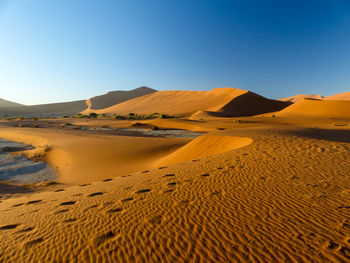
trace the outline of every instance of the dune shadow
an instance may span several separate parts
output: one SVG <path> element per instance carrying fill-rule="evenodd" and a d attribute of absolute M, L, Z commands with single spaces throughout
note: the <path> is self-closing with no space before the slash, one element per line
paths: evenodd
<path fill-rule="evenodd" d="M 291 131 L 291 133 L 298 136 L 303 137 L 314 139 L 324 140 L 338 142 L 345 142 L 349 143 L 350 141 L 350 130 L 337 130 L 325 129 L 307 128 L 309 129 L 305 129 L 297 131 Z"/>

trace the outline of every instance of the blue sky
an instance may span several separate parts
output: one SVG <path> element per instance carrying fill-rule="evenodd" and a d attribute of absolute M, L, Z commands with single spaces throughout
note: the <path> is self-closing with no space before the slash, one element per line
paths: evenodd
<path fill-rule="evenodd" d="M 232 87 L 249 90 L 271 98 L 287 97 L 298 93 L 327 95 L 350 91 L 350 0 L 310 0 L 306 1 L 292 0 L 246 0 L 234 1 L 214 0 L 210 1 L 200 0 L 118 0 L 110 1 L 50 0 L 12 1 L 0 0 L 0 97 L 25 104 L 33 104 L 83 99 L 115 90 L 128 90 L 144 85 L 160 90 L 186 89 L 195 90 L 209 90 L 216 87 Z"/>

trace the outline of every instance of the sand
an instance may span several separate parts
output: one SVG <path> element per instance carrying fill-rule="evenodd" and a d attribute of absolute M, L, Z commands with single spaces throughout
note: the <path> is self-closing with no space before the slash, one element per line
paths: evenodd
<path fill-rule="evenodd" d="M 144 114 L 161 113 L 181 117 L 188 117 L 199 111 L 206 111 L 215 116 L 249 116 L 279 110 L 287 107 L 290 103 L 267 99 L 257 94 L 244 90 L 229 88 L 216 88 L 209 91 L 161 91 L 153 93 L 120 103 L 104 109 L 94 111 L 95 113 L 104 114 L 118 114 L 125 115 L 131 113 Z M 88 113 L 86 110 L 84 113 Z"/>
<path fill-rule="evenodd" d="M 197 125 L 197 130 L 209 130 L 208 134 L 174 150 L 170 154 L 162 153 L 163 158 L 173 160 L 178 157 L 177 152 L 190 152 L 211 141 L 216 144 L 231 137 L 233 141 L 231 147 L 217 153 L 214 146 L 212 154 L 183 162 L 155 167 L 112 178 L 111 167 L 95 158 L 101 154 L 98 147 L 105 148 L 102 141 L 113 141 L 111 137 L 97 134 L 81 138 L 70 131 L 62 131 L 21 128 L 1 128 L 1 136 L 24 138 L 34 145 L 45 145 L 54 142 L 53 149 L 63 147 L 65 137 L 72 138 L 67 151 L 79 160 L 78 155 L 92 155 L 90 161 L 99 164 L 94 172 L 100 175 L 78 176 L 80 183 L 61 186 L 57 189 L 22 194 L 14 198 L 3 199 L 0 204 L 0 260 L 4 262 L 66 262 L 70 261 L 101 262 L 254 262 L 343 262 L 349 260 L 349 243 L 350 237 L 348 201 L 350 197 L 349 160 L 349 127 L 333 127 L 328 119 L 315 120 L 328 128 L 306 128 L 307 121 L 299 123 L 299 128 L 288 124 L 289 118 L 251 118 L 234 119 L 218 119 L 208 123 L 184 120 L 170 120 L 169 125 Z M 88 141 L 97 147 L 96 152 L 85 152 L 88 147 L 83 145 Z M 227 128 L 218 130 L 217 125 Z M 90 176 L 96 181 L 91 183 Z"/>
<path fill-rule="evenodd" d="M 350 100 L 350 92 L 343 92 L 345 93 L 336 94 L 326 97 L 325 100 Z"/>
<path fill-rule="evenodd" d="M 7 107 L 13 107 L 24 106 L 21 104 L 5 100 L 0 98 L 0 108 Z"/>
<path fill-rule="evenodd" d="M 19 186 L 0 183 L 0 262 L 346 262 L 350 261 L 350 143 L 350 122 L 347 102 L 303 99 L 276 113 L 250 117 L 228 118 L 208 114 L 207 120 L 173 119 L 161 119 L 142 121 L 143 127 L 176 128 L 206 133 L 197 138 L 171 138 L 127 136 L 117 136 L 100 129 L 94 131 L 75 129 L 76 126 L 92 128 L 133 126 L 133 121 L 60 119 L 32 121 L 40 128 L 13 127 L 20 123 L 30 126 L 29 121 L 0 121 L 0 137 L 30 144 L 38 148 L 26 154 L 46 161 L 59 172 L 58 184 L 47 183 L 40 186 Z M 208 112 L 223 109 L 214 105 Z M 61 127 L 64 122 L 72 124 Z"/>

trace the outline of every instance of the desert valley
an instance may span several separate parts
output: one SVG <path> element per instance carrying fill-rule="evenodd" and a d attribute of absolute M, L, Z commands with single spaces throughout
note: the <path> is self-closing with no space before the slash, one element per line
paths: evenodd
<path fill-rule="evenodd" d="M 145 87 L 129 91 L 116 91 L 84 100 L 62 103 L 27 106 L 0 99 L 0 262 L 329 262 L 350 262 L 350 92 L 324 97 L 317 95 L 299 95 L 278 100 L 269 99 L 249 91 L 232 88 L 215 88 L 209 91 L 186 91 L 182 90 L 160 91 Z"/>

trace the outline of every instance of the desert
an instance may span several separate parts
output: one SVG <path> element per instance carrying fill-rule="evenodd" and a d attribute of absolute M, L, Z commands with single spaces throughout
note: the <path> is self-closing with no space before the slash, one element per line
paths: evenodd
<path fill-rule="evenodd" d="M 231 96 L 214 100 L 211 104 L 202 99 L 204 105 L 191 103 L 191 108 L 182 107 L 181 111 L 167 112 L 169 116 L 186 113 L 187 117 L 181 117 L 119 120 L 108 114 L 95 117 L 35 118 L 4 117 L 1 121 L 0 137 L 4 140 L 17 142 L 34 147 L 11 152 L 12 155 L 24 155 L 36 162 L 45 162 L 56 171 L 57 177 L 36 182 L 19 183 L 8 178 L 1 183 L 0 223 L 1 241 L 1 261 L 6 262 L 73 262 L 77 261 L 100 262 L 160 262 L 237 262 L 251 261 L 296 262 L 346 262 L 350 257 L 349 198 L 350 194 L 349 158 L 350 101 L 323 100 L 306 98 L 291 104 L 282 104 L 265 98 L 260 106 L 249 110 L 247 115 L 241 107 L 242 117 L 238 117 L 234 99 L 247 92 L 231 88 Z M 196 119 L 190 117 L 199 110 L 210 113 Z M 157 105 L 172 107 L 168 100 L 159 98 Z M 182 101 L 182 91 L 170 92 L 176 95 L 172 104 L 177 105 L 176 96 Z M 224 117 L 214 113 L 223 111 L 223 107 L 227 109 Z M 227 94 L 230 89 L 226 88 L 217 92 Z M 115 105 L 121 109 L 125 101 Z M 275 105 L 284 108 L 276 112 Z M 109 107 L 105 112 L 113 113 Z M 251 115 L 253 109 L 256 115 Z"/>

